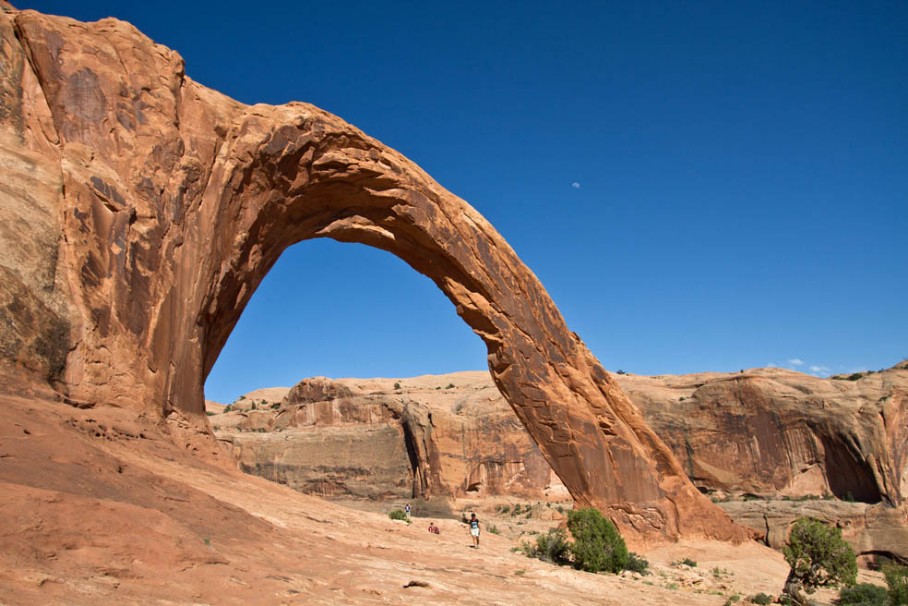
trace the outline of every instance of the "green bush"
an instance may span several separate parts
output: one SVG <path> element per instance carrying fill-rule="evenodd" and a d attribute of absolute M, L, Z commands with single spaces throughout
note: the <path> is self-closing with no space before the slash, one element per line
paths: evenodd
<path fill-rule="evenodd" d="M 786 586 L 786 593 L 798 583 L 809 593 L 813 593 L 818 587 L 841 585 L 850 586 L 855 583 L 857 572 L 856 556 L 851 548 L 842 538 L 840 529 L 829 526 L 818 520 L 810 518 L 800 518 L 795 522 L 790 533 L 788 545 L 783 548 L 783 553 L 787 562 L 791 567 Z"/>
<path fill-rule="evenodd" d="M 409 521 L 405 512 L 399 509 L 396 509 L 389 512 L 389 518 L 393 520 Z"/>
<path fill-rule="evenodd" d="M 761 592 L 751 597 L 750 600 L 752 603 L 757 604 L 762 606 L 766 606 L 770 604 L 774 601 L 772 596 Z"/>
<path fill-rule="evenodd" d="M 624 567 L 626 570 L 644 575 L 648 574 L 648 561 L 634 552 L 629 552 L 628 555 L 627 561 Z"/>
<path fill-rule="evenodd" d="M 896 564 L 886 564 L 882 569 L 889 590 L 888 593 L 892 606 L 899 606 L 908 605 L 908 567 Z"/>
<path fill-rule="evenodd" d="M 535 545 L 524 542 L 522 546 L 522 551 L 529 557 L 536 558 L 548 562 L 558 564 L 564 564 L 568 562 L 568 555 L 570 551 L 570 547 L 564 529 L 560 528 L 552 528 L 545 534 L 541 534 L 537 536 Z"/>
<path fill-rule="evenodd" d="M 614 524 L 603 516 L 595 507 L 571 511 L 568 515 L 568 527 L 575 540 L 571 549 L 574 568 L 590 572 L 606 571 L 616 573 L 624 569 L 628 559 L 628 551 L 624 541 Z"/>
<path fill-rule="evenodd" d="M 842 589 L 836 603 L 843 606 L 887 606 L 888 602 L 888 593 L 885 588 L 867 583 L 862 583 L 854 586 Z"/>
<path fill-rule="evenodd" d="M 492 534 L 498 535 L 501 533 L 500 532 L 496 525 L 487 525 L 487 531 Z"/>

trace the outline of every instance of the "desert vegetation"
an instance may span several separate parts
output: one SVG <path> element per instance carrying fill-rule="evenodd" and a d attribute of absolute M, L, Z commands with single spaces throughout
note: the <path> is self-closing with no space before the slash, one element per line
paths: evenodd
<path fill-rule="evenodd" d="M 804 593 L 811 594 L 821 587 L 828 586 L 851 586 L 855 584 L 857 575 L 857 563 L 855 553 L 842 537 L 841 529 L 833 527 L 815 519 L 809 518 L 799 518 L 792 527 L 787 546 L 782 549 L 785 559 L 791 568 L 784 589 L 784 597 L 795 606 L 806 606 L 808 602 Z"/>
<path fill-rule="evenodd" d="M 562 528 L 552 528 L 545 533 L 538 535 L 534 544 L 524 542 L 520 549 L 528 556 L 559 565 L 571 565 L 576 569 L 594 573 L 602 572 L 617 573 L 623 570 L 630 570 L 642 574 L 646 573 L 648 566 L 646 560 L 628 551 L 625 542 L 615 525 L 593 507 L 572 511 L 568 515 L 567 528 L 574 540 L 569 539 L 566 531 Z"/>

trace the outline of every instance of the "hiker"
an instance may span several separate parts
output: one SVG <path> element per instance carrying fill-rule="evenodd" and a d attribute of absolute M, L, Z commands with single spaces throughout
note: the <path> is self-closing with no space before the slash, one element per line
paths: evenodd
<path fill-rule="evenodd" d="M 472 547 L 477 549 L 479 548 L 480 530 L 480 524 L 478 519 L 475 513 L 471 513 L 471 517 L 469 523 L 470 532 L 473 542 Z"/>
<path fill-rule="evenodd" d="M 440 529 L 436 525 L 435 527 L 434 522 L 430 522 L 428 529 L 428 532 L 435 534 L 440 534 Z"/>
<path fill-rule="evenodd" d="M 405 507 L 405 512 L 407 520 L 409 520 L 411 516 L 411 507 L 409 503 L 407 503 Z"/>

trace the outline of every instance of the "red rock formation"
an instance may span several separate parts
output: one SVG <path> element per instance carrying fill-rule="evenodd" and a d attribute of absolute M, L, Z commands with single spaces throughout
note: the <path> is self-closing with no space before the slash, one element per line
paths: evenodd
<path fill-rule="evenodd" d="M 790 498 L 832 496 L 845 500 L 898 505 L 904 501 L 908 469 L 904 463 L 908 454 L 908 425 L 904 422 L 908 404 L 908 369 L 905 362 L 885 371 L 864 374 L 859 380 L 824 379 L 784 369 L 753 369 L 737 373 L 706 373 L 678 376 L 649 377 L 624 375 L 619 380 L 623 389 L 641 409 L 648 422 L 680 458 L 693 482 L 703 490 Z"/>
<path fill-rule="evenodd" d="M 432 279 L 454 304 L 457 312 L 486 343 L 491 376 L 577 501 L 605 509 L 626 531 L 671 538 L 686 534 L 740 539 L 743 533 L 693 487 L 676 459 L 577 336 L 571 333 L 540 283 L 481 215 L 441 187 L 407 159 L 334 116 L 305 103 L 245 106 L 197 84 L 185 75 L 181 58 L 124 23 L 110 19 L 88 24 L 30 12 L 0 13 L 2 160 L 9 165 L 10 181 L 21 185 L 2 205 L 13 208 L 28 206 L 28 186 L 42 170 L 54 175 L 39 207 L 47 212 L 21 232 L 3 234 L 7 251 L 25 247 L 35 234 L 56 254 L 42 255 L 43 269 L 4 262 L 10 286 L 4 286 L 8 323 L 3 336 L 4 358 L 46 375 L 72 403 L 110 403 L 165 417 L 182 440 L 206 432 L 202 384 L 251 295 L 286 247 L 319 236 L 386 249 Z M 46 326 L 34 321 L 38 309 L 52 319 Z"/>
<path fill-rule="evenodd" d="M 857 552 L 908 558 L 908 529 L 903 495 L 908 428 L 903 421 L 908 402 L 908 361 L 891 369 L 854 376 L 854 380 L 824 379 L 779 368 L 660 377 L 618 375 L 618 381 L 657 432 L 687 466 L 695 486 L 715 497 L 736 522 L 757 530 L 773 548 L 784 546 L 791 524 L 801 515 L 818 518 L 841 528 Z M 305 379 L 291 390 L 259 390 L 255 395 L 271 391 L 277 405 L 257 396 L 258 411 L 251 409 L 252 394 L 237 406 L 242 412 L 211 417 L 218 437 L 232 444 L 245 471 L 282 482 L 308 493 L 345 497 L 438 497 L 497 496 L 546 498 L 553 487 L 549 468 L 485 373 L 460 373 L 407 379 Z"/>
<path fill-rule="evenodd" d="M 243 470 L 290 486 L 302 492 L 323 496 L 358 498 L 437 499 L 503 495 L 541 500 L 550 494 L 563 499 L 567 493 L 537 447 L 484 371 L 401 379 L 304 379 L 275 403 L 251 394 L 234 404 L 231 412 L 210 417 L 218 439 L 230 444 Z"/>

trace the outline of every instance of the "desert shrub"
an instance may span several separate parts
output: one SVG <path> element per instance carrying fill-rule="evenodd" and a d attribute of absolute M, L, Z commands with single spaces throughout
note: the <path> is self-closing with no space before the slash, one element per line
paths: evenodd
<path fill-rule="evenodd" d="M 684 558 L 684 559 L 673 562 L 672 563 L 673 566 L 680 566 L 697 567 L 697 562 L 689 558 Z"/>
<path fill-rule="evenodd" d="M 512 515 L 518 515 L 523 512 L 522 511 L 522 507 L 519 503 L 514 506 Z"/>
<path fill-rule="evenodd" d="M 766 606 L 770 604 L 774 601 L 772 596 L 761 592 L 755 595 L 750 598 L 750 602 L 763 606 Z"/>
<path fill-rule="evenodd" d="M 498 506 L 498 511 L 503 514 L 509 513 L 510 509 L 510 505 L 506 504 Z"/>
<path fill-rule="evenodd" d="M 450 383 L 444 388 L 447 389 L 452 389 L 456 386 L 452 383 Z"/>
<path fill-rule="evenodd" d="M 606 571 L 616 573 L 624 569 L 628 559 L 628 551 L 624 541 L 614 524 L 603 516 L 595 507 L 571 511 L 568 515 L 568 527 L 575 540 L 571 549 L 574 568 L 590 572 Z"/>
<path fill-rule="evenodd" d="M 882 570 L 888 587 L 888 593 L 892 606 L 902 606 L 908 604 L 908 567 L 896 564 L 888 564 L 883 566 Z"/>
<path fill-rule="evenodd" d="M 534 544 L 524 542 L 522 546 L 522 551 L 529 557 L 536 558 L 548 562 L 558 564 L 564 564 L 568 562 L 568 555 L 570 551 L 570 547 L 565 532 L 562 528 L 551 528 L 547 533 L 538 535 Z"/>
<path fill-rule="evenodd" d="M 399 382 L 395 382 L 393 386 L 394 391 L 395 390 L 399 390 L 401 389 L 401 385 Z"/>
<path fill-rule="evenodd" d="M 487 530 L 489 533 L 498 535 L 501 533 L 500 532 L 496 525 L 487 525 Z"/>
<path fill-rule="evenodd" d="M 394 520 L 409 521 L 406 514 L 403 510 L 399 509 L 395 509 L 388 513 L 390 519 Z"/>
<path fill-rule="evenodd" d="M 857 572 L 856 556 L 850 546 L 842 538 L 840 529 L 832 527 L 818 520 L 810 518 L 800 518 L 795 522 L 790 533 L 788 545 L 783 548 L 783 553 L 787 562 L 791 567 L 786 586 L 786 593 L 790 593 L 790 589 L 797 590 L 795 586 L 799 584 L 809 593 L 813 593 L 818 587 L 841 585 L 851 586 L 855 583 Z"/>
<path fill-rule="evenodd" d="M 644 575 L 648 573 L 648 561 L 634 552 L 629 552 L 624 568 L 626 570 Z"/>
<path fill-rule="evenodd" d="M 888 602 L 888 593 L 885 588 L 867 583 L 863 583 L 850 587 L 842 588 L 836 603 L 842 606 L 887 606 Z"/>

